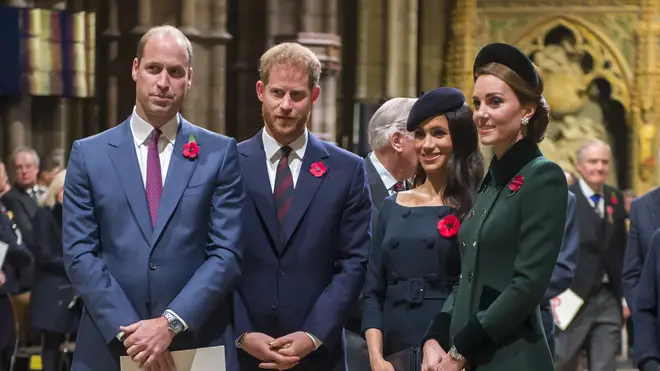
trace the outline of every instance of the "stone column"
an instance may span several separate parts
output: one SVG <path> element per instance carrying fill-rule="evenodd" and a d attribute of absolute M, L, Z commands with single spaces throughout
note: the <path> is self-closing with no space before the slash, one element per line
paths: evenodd
<path fill-rule="evenodd" d="M 447 0 L 421 0 L 419 5 L 421 9 L 420 13 L 421 17 L 419 21 L 420 33 L 419 45 L 420 59 L 418 62 L 419 70 L 419 89 L 423 91 L 428 91 L 438 87 L 442 86 L 445 70 L 444 62 L 445 52 L 445 48 L 447 41 L 447 31 L 445 27 L 438 27 L 439 24 L 447 24 L 450 19 L 449 14 L 450 8 Z"/>

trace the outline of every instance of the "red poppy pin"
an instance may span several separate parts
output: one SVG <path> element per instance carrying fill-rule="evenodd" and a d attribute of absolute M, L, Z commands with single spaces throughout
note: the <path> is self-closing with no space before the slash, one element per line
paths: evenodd
<path fill-rule="evenodd" d="M 446 238 L 449 238 L 457 235 L 460 226 L 460 222 L 458 218 L 453 214 L 449 214 L 440 220 L 437 225 L 438 230 L 441 235 Z"/>
<path fill-rule="evenodd" d="M 509 184 L 509 188 L 510 192 L 508 196 L 511 196 L 517 192 L 522 188 L 524 181 L 524 177 L 520 175 L 516 175 Z"/>
<path fill-rule="evenodd" d="M 613 223 L 613 206 L 609 205 L 606 208 L 607 213 L 608 215 L 608 219 L 609 223 Z"/>
<path fill-rule="evenodd" d="M 610 203 L 613 205 L 617 205 L 618 203 L 618 197 L 617 199 L 616 195 L 611 195 L 610 199 Z"/>
<path fill-rule="evenodd" d="M 310 166 L 310 173 L 316 177 L 318 178 L 323 176 L 327 170 L 327 169 L 323 162 L 319 161 L 314 163 Z"/>
<path fill-rule="evenodd" d="M 183 153 L 184 157 L 185 157 L 192 160 L 197 158 L 199 151 L 199 147 L 197 144 L 193 135 L 190 135 L 188 143 L 184 144 Z"/>

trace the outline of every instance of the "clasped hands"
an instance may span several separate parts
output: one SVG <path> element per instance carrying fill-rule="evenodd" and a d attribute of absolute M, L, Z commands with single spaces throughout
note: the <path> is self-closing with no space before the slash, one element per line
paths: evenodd
<path fill-rule="evenodd" d="M 263 333 L 252 332 L 247 334 L 244 338 L 241 348 L 248 353 L 263 362 L 258 366 L 263 369 L 269 369 L 284 370 L 289 369 L 295 366 L 310 353 L 315 350 L 315 345 L 311 338 L 304 332 L 299 331 L 276 339 Z"/>
<path fill-rule="evenodd" d="M 175 334 L 168 329 L 168 322 L 165 316 L 153 319 L 140 321 L 125 327 L 120 327 L 120 331 L 124 333 L 123 344 L 127 351 L 127 355 L 136 363 L 140 364 L 140 368 L 150 371 L 175 371 L 176 369 L 171 355 L 168 349 Z"/>
<path fill-rule="evenodd" d="M 436 340 L 431 339 L 425 342 L 423 346 L 423 352 L 422 371 L 460 371 L 464 369 L 465 365 L 465 361 L 458 361 L 450 357 L 448 353 L 444 351 Z"/>

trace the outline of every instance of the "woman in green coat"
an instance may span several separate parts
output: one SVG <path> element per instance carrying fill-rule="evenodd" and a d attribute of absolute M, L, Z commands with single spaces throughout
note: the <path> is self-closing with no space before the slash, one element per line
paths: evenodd
<path fill-rule="evenodd" d="M 547 288 L 562 242 L 568 195 L 565 175 L 560 167 L 542 156 L 537 144 L 542 140 L 549 121 L 548 108 L 542 95 L 543 85 L 534 65 L 527 56 L 509 44 L 489 44 L 478 53 L 474 65 L 474 121 L 478 128 L 482 144 L 490 146 L 494 153 L 489 170 L 478 189 L 477 200 L 460 228 L 458 240 L 461 251 L 461 276 L 452 295 L 432 322 L 423 340 L 423 371 L 458 371 L 464 368 L 471 371 L 554 371 L 554 366 L 541 323 L 539 305 Z"/>

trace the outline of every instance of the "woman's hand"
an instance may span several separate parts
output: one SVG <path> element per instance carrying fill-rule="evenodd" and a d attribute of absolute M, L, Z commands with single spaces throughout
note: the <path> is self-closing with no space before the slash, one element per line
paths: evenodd
<path fill-rule="evenodd" d="M 436 340 L 430 339 L 424 343 L 423 348 L 423 352 L 422 371 L 436 371 L 446 353 L 439 344 Z"/>
<path fill-rule="evenodd" d="M 437 371 L 460 371 L 464 369 L 465 365 L 465 360 L 461 361 L 458 361 L 450 357 L 449 354 L 445 354 L 442 358 L 442 359 L 438 368 L 437 367 Z"/>
<path fill-rule="evenodd" d="M 390 362 L 388 362 L 381 358 L 382 359 L 371 362 L 371 367 L 372 371 L 395 371 L 394 367 L 393 366 Z"/>

